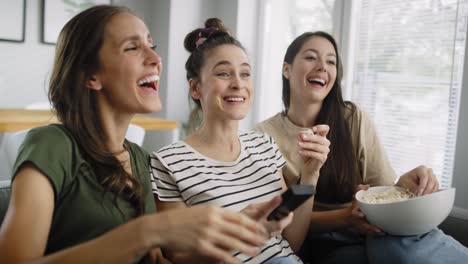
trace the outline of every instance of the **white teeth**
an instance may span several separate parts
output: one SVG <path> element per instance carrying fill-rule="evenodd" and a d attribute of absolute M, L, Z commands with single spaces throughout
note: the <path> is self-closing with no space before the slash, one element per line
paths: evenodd
<path fill-rule="evenodd" d="M 309 82 L 313 81 L 321 83 L 323 85 L 325 85 L 326 81 L 325 83 L 325 80 L 317 78 L 313 78 L 315 79 L 310 79 Z"/>
<path fill-rule="evenodd" d="M 229 101 L 241 102 L 245 100 L 245 99 L 241 97 L 228 97 L 224 100 Z"/>
<path fill-rule="evenodd" d="M 138 81 L 138 85 L 140 85 L 140 86 L 146 83 L 155 82 L 155 81 L 159 81 L 159 75 L 151 75 L 153 76 L 149 76 L 142 79 Z"/>

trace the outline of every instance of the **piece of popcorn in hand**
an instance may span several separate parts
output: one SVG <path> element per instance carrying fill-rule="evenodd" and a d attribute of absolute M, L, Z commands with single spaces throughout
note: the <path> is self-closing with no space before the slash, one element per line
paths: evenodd
<path fill-rule="evenodd" d="M 305 129 L 301 130 L 301 131 L 300 133 L 309 135 L 313 135 L 315 134 L 311 128 L 309 128 Z"/>

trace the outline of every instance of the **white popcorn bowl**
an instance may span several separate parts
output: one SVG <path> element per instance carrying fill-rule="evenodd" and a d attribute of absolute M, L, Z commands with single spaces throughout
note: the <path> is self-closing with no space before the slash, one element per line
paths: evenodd
<path fill-rule="evenodd" d="M 383 192 L 395 186 L 382 186 L 378 187 L 372 187 L 367 190 L 361 190 L 355 194 L 358 205 L 365 215 L 366 219 L 372 224 L 377 226 L 389 234 L 405 236 L 412 235 L 418 235 L 426 233 L 437 227 L 449 214 L 453 207 L 455 195 L 455 188 L 443 189 L 431 194 L 412 198 L 408 200 L 403 201 L 373 204 L 364 202 L 361 197 L 372 194 Z M 402 190 L 404 188 L 396 187 Z"/>

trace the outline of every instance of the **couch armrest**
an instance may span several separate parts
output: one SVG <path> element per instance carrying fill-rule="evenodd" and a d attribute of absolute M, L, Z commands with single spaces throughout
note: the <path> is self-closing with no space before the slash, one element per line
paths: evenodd
<path fill-rule="evenodd" d="M 468 220 L 466 220 L 458 218 L 452 216 L 448 216 L 439 226 L 439 227 L 444 233 L 453 237 L 454 238 L 466 247 L 468 247 Z"/>

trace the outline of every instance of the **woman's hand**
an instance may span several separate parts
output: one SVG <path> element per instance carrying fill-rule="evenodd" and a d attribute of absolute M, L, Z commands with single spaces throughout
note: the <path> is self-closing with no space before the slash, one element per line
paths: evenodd
<path fill-rule="evenodd" d="M 238 251 L 251 256 L 257 255 L 261 247 L 267 242 L 266 231 L 262 224 L 256 222 L 246 215 L 224 209 L 211 206 L 195 206 L 190 208 L 176 209 L 161 212 L 154 215 L 157 219 L 153 219 L 156 225 L 161 229 L 158 233 L 161 240 L 156 242 L 163 248 L 170 248 L 171 251 L 184 252 L 195 255 L 199 255 L 211 259 L 228 263 L 239 263 L 239 260 L 232 256 L 232 252 Z"/>
<path fill-rule="evenodd" d="M 415 194 L 419 196 L 429 194 L 438 191 L 439 187 L 439 184 L 434 174 L 432 169 L 424 166 L 419 166 L 401 176 L 398 181 L 396 185 L 397 186 L 405 188 L 409 190 Z"/>
<path fill-rule="evenodd" d="M 304 162 L 304 166 L 301 172 L 301 177 L 314 177 L 315 183 L 318 179 L 319 171 L 322 166 L 325 162 L 330 151 L 329 146 L 330 146 L 330 142 L 326 137 L 329 131 L 329 125 L 318 125 L 314 126 L 310 132 L 304 131 L 299 134 L 299 139 L 298 143 L 299 149 L 299 153 L 303 158 Z"/>
<path fill-rule="evenodd" d="M 254 220 L 255 220 L 262 224 L 266 230 L 268 238 L 281 234 L 286 227 L 290 224 L 293 218 L 293 214 L 292 212 L 287 216 L 278 221 L 268 221 L 267 218 L 270 213 L 281 203 L 281 196 L 277 196 L 269 201 L 261 203 L 253 204 L 249 205 L 240 212 L 242 212 L 247 215 Z"/>
<path fill-rule="evenodd" d="M 148 254 L 151 260 L 151 263 L 156 264 L 171 264 L 171 262 L 167 259 L 164 256 L 160 248 L 155 248 L 151 250 L 150 251 Z"/>
<path fill-rule="evenodd" d="M 384 232 L 379 228 L 369 223 L 365 218 L 365 216 L 358 206 L 355 198 L 353 198 L 352 205 L 347 209 L 348 214 L 347 221 L 350 229 L 361 234 L 381 234 Z M 369 187 L 369 185 L 359 185 L 356 191 L 356 193 L 361 190 L 367 190 Z"/>

